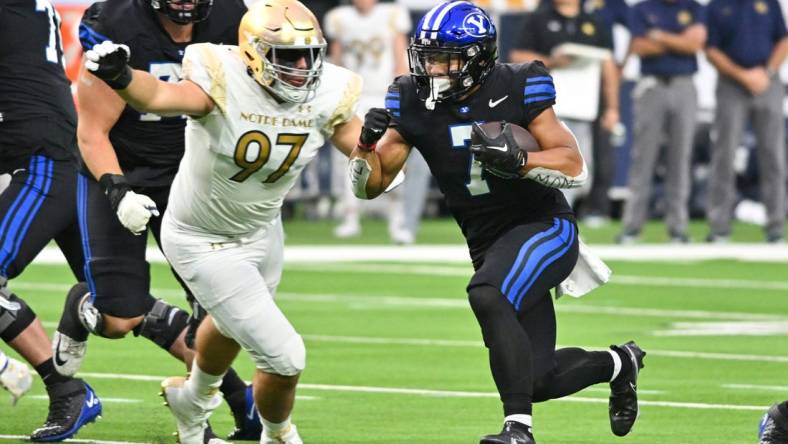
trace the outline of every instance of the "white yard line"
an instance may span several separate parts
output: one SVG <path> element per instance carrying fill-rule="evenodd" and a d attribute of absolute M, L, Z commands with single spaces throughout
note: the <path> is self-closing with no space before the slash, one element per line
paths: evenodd
<path fill-rule="evenodd" d="M 117 398 L 109 398 L 101 396 L 99 398 L 102 403 L 112 403 L 129 404 L 140 403 L 145 402 L 141 399 Z M 30 395 L 25 397 L 25 399 L 38 400 L 49 401 L 49 397 L 46 395 Z"/>
<path fill-rule="evenodd" d="M 788 386 L 765 385 L 745 384 L 723 384 L 722 387 L 724 388 L 740 390 L 757 390 L 769 392 L 788 392 Z"/>
<path fill-rule="evenodd" d="M 328 263 L 366 261 L 461 263 L 469 263 L 469 256 L 467 247 L 463 245 L 423 245 L 407 246 L 373 245 L 350 246 L 332 245 L 324 246 L 300 245 L 286 247 L 284 253 L 285 263 L 314 262 Z M 604 245 L 591 245 L 592 250 L 603 259 L 623 261 L 691 261 L 729 259 L 763 262 L 788 262 L 788 249 L 780 245 L 754 244 L 709 245 L 705 244 L 678 245 L 658 244 L 641 244 L 630 246 Z M 64 263 L 62 253 L 55 247 L 46 247 L 36 259 L 37 263 Z M 155 247 L 148 247 L 147 257 L 150 262 L 164 263 L 164 255 Z"/>
<path fill-rule="evenodd" d="M 82 439 L 68 439 L 62 442 L 71 443 L 69 442 L 77 443 L 100 444 L 151 444 L 149 443 L 143 443 L 124 441 L 110 441 L 104 440 Z M 13 440 L 28 441 L 30 436 L 23 435 L 0 435 L 0 440 Z"/>
<path fill-rule="evenodd" d="M 298 388 L 305 390 L 327 391 L 349 393 L 390 394 L 434 397 L 475 398 L 499 398 L 498 392 L 491 392 L 461 391 L 406 388 L 349 385 L 317 384 L 301 383 Z M 661 401 L 650 401 L 641 399 L 638 403 L 642 406 L 649 406 L 694 409 L 739 410 L 753 410 L 762 411 L 769 407 L 767 406 L 683 402 Z M 103 373 L 80 373 L 81 377 L 100 379 L 119 379 L 143 381 L 160 381 L 166 377 L 162 376 Z M 590 403 L 608 403 L 607 398 L 592 398 L 576 396 L 571 396 L 555 400 L 560 401 Z"/>

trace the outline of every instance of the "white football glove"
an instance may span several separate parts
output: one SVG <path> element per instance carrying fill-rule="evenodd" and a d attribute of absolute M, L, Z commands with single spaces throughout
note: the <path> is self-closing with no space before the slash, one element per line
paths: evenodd
<path fill-rule="evenodd" d="M 159 216 L 159 212 L 154 201 L 145 195 L 138 194 L 130 190 L 123 196 L 118 206 L 117 216 L 123 226 L 136 235 L 142 234 L 145 230 L 151 216 Z"/>

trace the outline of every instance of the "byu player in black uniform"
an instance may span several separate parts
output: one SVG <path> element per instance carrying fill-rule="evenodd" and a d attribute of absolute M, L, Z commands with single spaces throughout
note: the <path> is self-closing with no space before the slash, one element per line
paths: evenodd
<path fill-rule="evenodd" d="M 0 4 L 0 127 L 0 174 L 12 174 L 12 180 L 8 188 L 0 192 L 0 338 L 7 342 L 35 368 L 46 386 L 50 401 L 49 413 L 46 423 L 31 435 L 32 441 L 61 441 L 74 435 L 85 424 L 94 420 L 101 412 L 101 404 L 90 387 L 81 380 L 58 374 L 51 360 L 51 345 L 41 323 L 26 302 L 11 292 L 7 281 L 17 277 L 42 249 L 54 238 L 78 280 L 84 280 L 82 254 L 76 214 L 76 115 L 69 82 L 65 75 L 59 16 L 49 0 L 3 0 Z"/>
<path fill-rule="evenodd" d="M 199 320 L 201 310 L 184 284 L 184 289 L 196 315 L 190 319 L 184 311 L 150 295 L 149 264 L 145 261 L 148 221 L 155 240 L 160 241 L 161 218 L 156 217 L 165 210 L 171 185 L 184 151 L 184 116 L 166 117 L 138 112 L 126 104 L 111 88 L 83 69 L 78 86 L 80 118 L 77 134 L 83 161 L 77 186 L 80 229 L 83 234 L 86 282 L 71 289 L 55 340 L 55 363 L 63 374 L 72 374 L 77 371 L 84 355 L 88 332 L 109 338 L 121 338 L 131 331 L 149 339 L 190 366 L 194 354 L 187 346 Z M 80 40 L 85 51 L 109 39 L 132 47 L 131 67 L 148 71 L 165 81 L 180 81 L 181 61 L 187 44 L 204 42 L 237 44 L 237 28 L 247 7 L 239 0 L 197 0 L 107 0 L 92 4 L 85 12 L 80 25 Z M 223 381 L 222 390 L 233 411 L 238 429 L 232 439 L 260 439 L 261 425 L 257 419 L 250 391 L 233 370 Z"/>
<path fill-rule="evenodd" d="M 468 243 L 475 271 L 466 291 L 489 352 L 491 370 L 503 403 L 505 419 L 503 432 L 482 438 L 481 443 L 534 444 L 531 428 L 532 403 L 569 395 L 596 383 L 611 381 L 610 416 L 612 429 L 617 436 L 628 433 L 637 417 L 636 379 L 644 354 L 633 342 L 595 353 L 576 348 L 555 349 L 556 331 L 554 306 L 549 291 L 567 278 L 578 260 L 578 233 L 573 214 L 560 191 L 550 186 L 579 186 L 585 175 L 585 166 L 572 133 L 557 119 L 552 109 L 556 95 L 551 76 L 539 61 L 521 65 L 497 64 L 496 29 L 485 12 L 469 2 L 457 1 L 434 6 L 419 22 L 409 48 L 411 75 L 398 78 L 388 90 L 385 110 L 375 108 L 367 114 L 359 145 L 352 155 L 349 170 L 357 197 L 373 198 L 387 188 L 414 146 L 419 147 Z M 542 151 L 526 154 L 517 147 L 510 128 L 494 139 L 473 124 L 505 120 L 529 129 Z"/>

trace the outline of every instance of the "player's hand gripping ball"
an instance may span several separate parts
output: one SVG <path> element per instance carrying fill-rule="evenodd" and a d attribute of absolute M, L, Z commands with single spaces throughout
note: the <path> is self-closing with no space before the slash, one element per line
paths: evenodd
<path fill-rule="evenodd" d="M 479 124 L 473 123 L 470 149 L 475 161 L 480 163 L 483 168 L 492 174 L 500 177 L 509 179 L 522 177 L 522 168 L 527 164 L 528 152 L 539 151 L 539 146 L 531 134 L 525 129 L 515 124 L 503 121 L 498 121 Z"/>

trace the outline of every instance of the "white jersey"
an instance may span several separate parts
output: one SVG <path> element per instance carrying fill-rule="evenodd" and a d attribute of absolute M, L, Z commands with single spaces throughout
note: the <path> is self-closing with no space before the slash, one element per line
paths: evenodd
<path fill-rule="evenodd" d="M 324 22 L 324 31 L 327 37 L 339 43 L 342 48 L 342 58 L 340 62 L 343 66 L 359 74 L 365 81 L 362 94 L 380 96 L 384 95 L 395 76 L 394 63 L 395 57 L 403 57 L 403 54 L 395 54 L 393 44 L 396 35 L 409 32 L 411 25 L 409 13 L 404 7 L 390 3 L 378 3 L 368 13 L 363 15 L 354 7 L 349 5 L 336 7 L 327 13 Z"/>
<path fill-rule="evenodd" d="M 314 98 L 306 103 L 279 103 L 248 74 L 237 47 L 202 43 L 188 46 L 183 59 L 183 77 L 198 84 L 215 102 L 214 110 L 201 118 L 190 118 L 187 124 L 185 153 L 173 184 L 167 211 L 175 223 L 190 230 L 219 235 L 242 236 L 255 232 L 278 217 L 283 200 L 303 169 L 315 156 L 327 137 L 332 135 L 336 125 L 349 121 L 353 116 L 361 87 L 361 78 L 346 69 L 326 63 Z"/>

